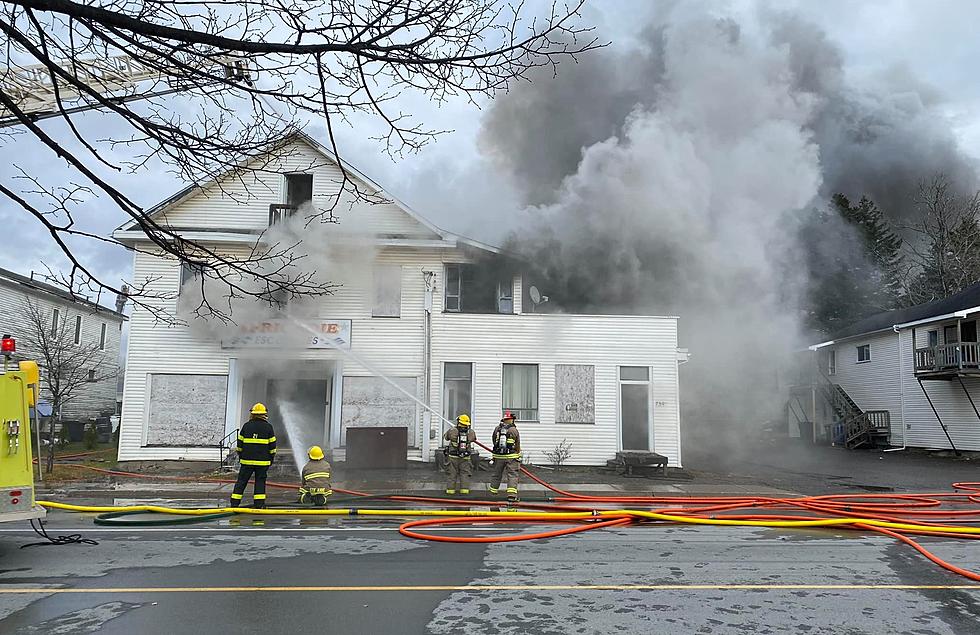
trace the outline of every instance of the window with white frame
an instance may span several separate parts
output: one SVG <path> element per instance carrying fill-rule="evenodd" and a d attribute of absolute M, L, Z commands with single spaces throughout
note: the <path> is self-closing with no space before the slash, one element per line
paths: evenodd
<path fill-rule="evenodd" d="M 837 365 L 837 358 L 835 349 L 828 350 L 828 362 L 827 371 L 830 376 L 836 375 Z"/>
<path fill-rule="evenodd" d="M 195 263 L 181 262 L 178 292 L 177 309 L 179 312 L 191 310 L 200 302 L 203 291 L 201 287 L 203 274 L 203 267 L 199 264 Z"/>
<path fill-rule="evenodd" d="M 374 267 L 374 304 L 372 310 L 372 317 L 400 317 L 402 284 L 401 275 L 401 266 L 395 265 L 380 265 Z"/>
<path fill-rule="evenodd" d="M 864 345 L 857 346 L 857 362 L 860 363 L 871 361 L 870 345 L 866 344 Z"/>
<path fill-rule="evenodd" d="M 519 421 L 538 421 L 538 364 L 503 364 L 502 377 L 502 412 L 511 411 Z"/>
<path fill-rule="evenodd" d="M 102 322 L 101 326 L 99 346 L 99 350 L 102 351 L 106 350 L 107 332 L 107 323 Z"/>
<path fill-rule="evenodd" d="M 513 314 L 514 308 L 513 290 L 514 286 L 514 276 L 488 263 L 477 264 L 469 263 L 451 263 L 445 265 L 444 304 L 444 311 L 448 312 Z"/>
<path fill-rule="evenodd" d="M 52 314 L 51 334 L 53 337 L 57 337 L 59 328 L 60 316 L 60 309 L 54 308 Z"/>
<path fill-rule="evenodd" d="M 74 344 L 78 345 L 81 343 L 82 321 L 82 315 L 77 315 L 75 321 L 74 340 Z"/>
<path fill-rule="evenodd" d="M 447 420 L 452 421 L 461 414 L 468 414 L 472 417 L 472 363 L 464 362 L 444 362 L 444 379 L 443 393 L 444 397 L 444 416 Z"/>

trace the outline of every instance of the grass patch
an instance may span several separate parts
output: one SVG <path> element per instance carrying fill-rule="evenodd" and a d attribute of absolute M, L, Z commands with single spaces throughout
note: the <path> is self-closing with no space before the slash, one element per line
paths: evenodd
<path fill-rule="evenodd" d="M 79 466 L 90 466 L 105 469 L 115 469 L 117 464 L 117 451 L 115 445 L 105 444 L 99 446 L 94 450 L 88 450 L 83 442 L 75 442 L 63 448 L 56 448 L 55 458 L 56 464 L 51 473 L 43 472 L 44 483 L 57 483 L 96 480 L 105 477 L 97 473 Z M 46 464 L 47 454 L 47 447 L 42 447 L 42 456 L 40 460 L 42 466 Z M 88 455 L 75 459 L 61 459 L 68 456 L 83 453 Z"/>

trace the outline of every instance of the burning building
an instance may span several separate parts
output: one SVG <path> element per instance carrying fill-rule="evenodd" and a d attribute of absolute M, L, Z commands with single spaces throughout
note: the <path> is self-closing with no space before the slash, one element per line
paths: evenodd
<path fill-rule="evenodd" d="M 308 136 L 297 133 L 284 151 L 257 161 L 247 171 L 185 189 L 148 212 L 156 222 L 217 250 L 251 249 L 286 229 L 298 210 L 331 205 L 349 180 L 372 200 L 357 199 L 338 213 L 340 223 L 297 230 L 310 266 L 338 287 L 329 295 L 290 302 L 283 307 L 234 305 L 231 326 L 188 315 L 181 327 L 160 323 L 146 307 L 134 307 L 131 320 L 119 448 L 119 460 L 217 460 L 255 401 L 267 403 L 282 446 L 297 452 L 314 443 L 330 448 L 335 459 L 342 458 L 351 428 L 404 428 L 407 458 L 431 461 L 448 421 L 465 412 L 471 415 L 478 438 L 486 440 L 505 410 L 519 417 L 525 455 L 538 462 L 559 443 L 571 444 L 570 464 L 603 464 L 620 450 L 656 451 L 681 466 L 678 364 L 686 356 L 678 349 L 676 316 L 573 314 L 544 310 L 547 298 L 524 278 L 525 260 L 509 258 L 498 249 L 439 229 Z M 134 278 L 157 292 L 156 307 L 178 315 L 195 300 L 195 268 L 158 255 L 137 226 L 125 225 L 113 235 L 135 247 Z"/>

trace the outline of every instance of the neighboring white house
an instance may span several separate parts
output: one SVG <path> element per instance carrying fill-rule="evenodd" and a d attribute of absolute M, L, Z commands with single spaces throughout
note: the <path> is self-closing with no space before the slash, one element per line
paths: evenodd
<path fill-rule="evenodd" d="M 91 347 L 91 354 L 85 354 L 94 366 L 87 371 L 93 380 L 73 393 L 72 399 L 63 406 L 62 417 L 71 420 L 85 420 L 116 414 L 116 388 L 122 325 L 127 318 L 120 312 L 72 295 L 64 289 L 0 268 L 0 330 L 18 340 L 18 357 L 35 359 L 43 364 L 36 351 L 31 351 L 27 345 L 29 328 L 28 301 L 44 317 L 52 329 L 69 329 L 70 333 L 62 335 L 58 340 L 68 346 L 79 344 Z M 47 399 L 42 389 L 42 402 Z"/>
<path fill-rule="evenodd" d="M 622 449 L 655 451 L 668 457 L 671 466 L 681 466 L 676 317 L 590 315 L 532 312 L 531 295 L 521 276 L 479 263 L 499 250 L 438 229 L 345 163 L 345 170 L 359 186 L 388 202 L 360 202 L 340 211 L 340 224 L 328 227 L 324 252 L 330 251 L 330 232 L 356 230 L 369 238 L 352 260 L 325 271 L 327 279 L 344 284 L 335 294 L 301 303 L 307 308 L 301 319 L 256 306 L 236 328 L 191 319 L 188 327 L 166 326 L 136 305 L 131 313 L 119 449 L 119 460 L 217 460 L 222 439 L 235 433 L 255 400 L 269 404 L 278 435 L 301 452 L 311 442 L 336 450 L 344 447 L 348 428 L 371 426 L 406 426 L 409 458 L 429 461 L 440 446 L 445 421 L 469 412 L 479 439 L 487 442 L 504 409 L 518 413 L 524 451 L 537 461 L 563 440 L 571 444 L 570 464 L 602 464 Z M 187 189 L 149 211 L 157 222 L 220 249 L 251 248 L 268 229 L 307 204 L 319 209 L 330 204 L 344 179 L 332 152 L 300 133 L 281 149 L 238 175 Z M 196 275 L 173 260 L 155 254 L 141 231 L 131 224 L 119 228 L 113 236 L 135 246 L 134 280 L 150 279 L 155 290 L 183 295 L 158 306 L 176 312 Z"/>
<path fill-rule="evenodd" d="M 802 396 L 798 390 L 790 402 L 792 435 L 795 420 L 805 418 L 817 423 L 816 435 L 834 436 L 831 425 L 838 424 L 838 442 L 843 425 L 853 419 L 857 424 L 850 427 L 857 441 L 862 442 L 860 425 L 869 424 L 872 432 L 894 446 L 980 451 L 980 348 L 977 325 L 980 314 L 980 288 L 979 284 L 943 300 L 874 315 L 851 326 L 828 341 L 810 347 L 814 381 Z"/>

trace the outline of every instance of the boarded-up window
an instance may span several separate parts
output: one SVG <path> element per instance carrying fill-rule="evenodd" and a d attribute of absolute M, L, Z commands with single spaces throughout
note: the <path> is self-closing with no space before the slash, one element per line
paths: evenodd
<path fill-rule="evenodd" d="M 555 393 L 556 423 L 595 423 L 595 390 L 594 365 L 564 365 L 560 364 L 555 366 Z"/>
<path fill-rule="evenodd" d="M 417 403 L 408 395 L 416 395 L 418 390 L 418 380 L 414 377 L 396 377 L 391 380 L 403 390 L 399 390 L 380 377 L 344 377 L 342 396 L 342 425 L 344 430 L 349 427 L 408 427 L 408 439 L 411 446 L 416 446 L 417 421 L 419 416 Z"/>
<path fill-rule="evenodd" d="M 219 445 L 224 435 L 227 375 L 153 374 L 150 378 L 150 394 L 147 427 L 147 445 L 156 446 L 202 447 Z"/>
<path fill-rule="evenodd" d="M 401 299 L 401 266 L 376 266 L 374 270 L 374 305 L 372 311 L 372 317 L 400 317 Z"/>

